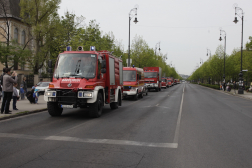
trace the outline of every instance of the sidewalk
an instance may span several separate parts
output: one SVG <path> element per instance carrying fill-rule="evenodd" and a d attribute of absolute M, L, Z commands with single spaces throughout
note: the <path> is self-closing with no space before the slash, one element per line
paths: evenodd
<path fill-rule="evenodd" d="M 241 98 L 251 99 L 252 101 L 252 93 L 250 92 L 248 92 L 244 90 L 244 94 L 238 94 L 238 90 L 236 90 L 236 94 L 235 95 L 233 88 L 230 92 L 221 90 L 219 90 L 225 93 L 230 94 L 234 96 L 243 97 Z"/>
<path fill-rule="evenodd" d="M 44 95 L 40 95 L 39 97 L 38 104 L 30 104 L 29 100 L 26 99 L 17 101 L 17 102 L 16 106 L 18 110 L 13 110 L 13 105 L 11 100 L 10 105 L 10 111 L 12 111 L 11 114 L 1 114 L 0 112 L 0 118 L 4 117 L 11 116 L 15 115 L 29 112 L 33 111 L 46 110 L 47 106 L 47 104 L 44 100 Z M 1 104 L 0 105 L 2 105 L 2 101 L 0 101 Z"/>

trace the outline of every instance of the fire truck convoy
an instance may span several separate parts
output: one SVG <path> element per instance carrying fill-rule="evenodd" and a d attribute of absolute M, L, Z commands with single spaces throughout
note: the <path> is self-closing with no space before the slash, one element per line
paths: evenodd
<path fill-rule="evenodd" d="M 154 89 L 157 91 L 155 92 L 161 91 L 161 81 L 162 71 L 161 67 L 144 67 L 144 71 L 145 83 L 146 87 L 147 85 L 148 90 Z"/>
<path fill-rule="evenodd" d="M 138 97 L 143 98 L 143 94 L 147 95 L 148 94 L 148 90 L 146 88 L 144 84 L 144 72 L 142 68 L 138 68 L 133 66 L 134 67 L 123 67 L 123 98 L 130 96 L 134 98 L 135 101 L 136 99 L 137 101 Z"/>
<path fill-rule="evenodd" d="M 47 103 L 48 112 L 52 116 L 60 116 L 64 108 L 75 108 L 79 107 L 83 108 L 87 107 L 89 116 L 92 117 L 100 117 L 102 113 L 103 104 L 110 104 L 111 109 L 115 109 L 122 105 L 123 85 L 123 67 L 122 60 L 114 56 L 109 52 L 105 50 L 101 51 L 95 51 L 95 47 L 91 46 L 89 51 L 83 51 L 83 47 L 78 47 L 77 51 L 71 51 L 71 47 L 67 47 L 67 51 L 59 54 L 55 67 L 52 81 L 49 85 L 49 88 L 45 91 L 44 98 Z"/>

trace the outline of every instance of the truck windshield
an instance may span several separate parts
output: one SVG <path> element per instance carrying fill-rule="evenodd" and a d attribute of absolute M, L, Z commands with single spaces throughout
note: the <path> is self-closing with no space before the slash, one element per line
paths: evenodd
<path fill-rule="evenodd" d="M 166 79 L 162 79 L 162 82 L 166 82 Z"/>
<path fill-rule="evenodd" d="M 128 71 L 124 70 L 123 73 L 123 81 L 136 81 L 136 71 L 130 71 L 126 70 Z"/>
<path fill-rule="evenodd" d="M 59 57 L 55 70 L 54 76 L 55 78 L 72 77 L 89 78 L 93 78 L 95 77 L 97 54 L 73 53 L 71 54 L 60 54 Z"/>
<path fill-rule="evenodd" d="M 156 78 L 157 76 L 157 72 L 144 72 L 144 77 L 147 78 Z"/>

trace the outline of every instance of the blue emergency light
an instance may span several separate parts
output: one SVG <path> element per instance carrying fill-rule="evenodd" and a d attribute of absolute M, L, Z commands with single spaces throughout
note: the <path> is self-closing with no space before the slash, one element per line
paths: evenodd
<path fill-rule="evenodd" d="M 66 51 L 72 51 L 72 47 L 71 46 L 67 46 L 66 49 Z"/>
<path fill-rule="evenodd" d="M 135 67 L 133 64 L 133 69 Z"/>
<path fill-rule="evenodd" d="M 90 46 L 90 51 L 95 51 L 95 46 Z"/>
<path fill-rule="evenodd" d="M 129 86 L 129 90 L 131 87 L 132 86 Z"/>

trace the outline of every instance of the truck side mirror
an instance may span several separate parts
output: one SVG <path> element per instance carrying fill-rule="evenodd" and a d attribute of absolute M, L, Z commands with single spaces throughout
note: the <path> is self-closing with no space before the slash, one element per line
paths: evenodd
<path fill-rule="evenodd" d="M 106 69 L 101 69 L 101 73 L 106 73 Z"/>
<path fill-rule="evenodd" d="M 106 60 L 102 60 L 102 69 L 106 69 Z"/>

